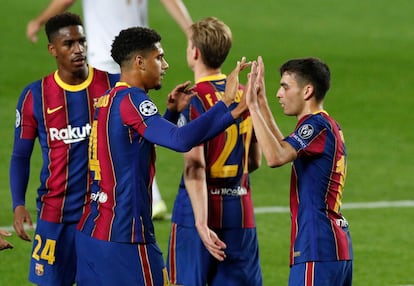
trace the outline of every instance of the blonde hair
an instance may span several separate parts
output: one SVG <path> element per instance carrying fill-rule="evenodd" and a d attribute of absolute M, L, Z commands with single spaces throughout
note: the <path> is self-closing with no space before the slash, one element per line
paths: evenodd
<path fill-rule="evenodd" d="M 229 52 L 232 45 L 232 33 L 230 28 L 225 23 L 214 17 L 208 17 L 192 24 L 191 28 L 191 41 L 195 47 L 196 47 L 200 50 L 202 59 L 205 65 L 211 68 L 219 68 L 223 64 Z"/>

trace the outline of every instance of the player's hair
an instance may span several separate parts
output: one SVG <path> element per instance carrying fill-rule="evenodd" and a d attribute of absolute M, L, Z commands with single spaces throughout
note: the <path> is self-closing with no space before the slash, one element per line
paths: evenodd
<path fill-rule="evenodd" d="M 73 13 L 67 12 L 65 12 L 52 17 L 46 22 L 45 26 L 45 30 L 49 43 L 53 40 L 52 39 L 57 32 L 62 28 L 64 28 L 70 26 L 83 26 L 82 20 L 81 19 L 79 15 Z"/>
<path fill-rule="evenodd" d="M 161 36 L 154 30 L 149 28 L 143 27 L 132 27 L 122 30 L 115 38 L 112 44 L 111 55 L 115 62 L 122 66 L 125 61 L 129 61 L 138 51 L 144 54 L 149 51 L 156 49 L 155 44 L 161 41 Z"/>
<path fill-rule="evenodd" d="M 196 47 L 200 50 L 202 59 L 205 65 L 211 68 L 220 68 L 227 56 L 232 45 L 232 33 L 230 28 L 225 23 L 214 17 L 208 17 L 192 24 L 190 28 L 191 32 L 191 41 L 195 47 Z"/>
<path fill-rule="evenodd" d="M 318 58 L 314 58 L 310 57 L 310 58 L 293 59 L 286 62 L 280 67 L 280 75 L 282 76 L 284 72 L 295 74 L 297 82 L 302 85 L 310 83 L 314 86 L 315 92 L 315 98 L 318 102 L 324 99 L 325 96 L 330 87 L 330 71 L 328 66 Z"/>

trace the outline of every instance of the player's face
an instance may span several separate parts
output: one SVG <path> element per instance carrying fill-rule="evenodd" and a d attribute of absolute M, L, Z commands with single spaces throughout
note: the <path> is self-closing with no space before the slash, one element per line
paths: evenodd
<path fill-rule="evenodd" d="M 284 112 L 284 114 L 294 116 L 300 116 L 303 112 L 305 100 L 305 87 L 299 85 L 296 79 L 295 74 L 285 72 L 282 76 L 280 82 L 280 87 L 276 95 L 278 98 L 282 108 Z"/>
<path fill-rule="evenodd" d="M 59 71 L 59 73 L 75 73 L 87 70 L 86 58 L 87 48 L 87 44 L 85 34 L 82 26 L 69 26 L 60 29 L 58 33 L 51 40 L 51 42 L 48 47 L 50 52 L 56 59 Z"/>
<path fill-rule="evenodd" d="M 160 89 L 162 84 L 162 80 L 169 66 L 167 62 L 164 57 L 164 52 L 162 47 L 160 43 L 155 43 L 156 49 L 148 53 L 148 54 L 145 58 L 145 70 L 146 86 L 147 90 L 152 89 Z"/>

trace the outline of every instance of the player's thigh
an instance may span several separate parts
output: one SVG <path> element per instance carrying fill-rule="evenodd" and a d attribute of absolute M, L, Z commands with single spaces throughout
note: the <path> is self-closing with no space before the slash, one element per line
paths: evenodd
<path fill-rule="evenodd" d="M 119 243 L 100 240 L 91 237 L 78 231 L 76 237 L 76 245 L 78 253 L 78 266 L 76 280 L 78 286 L 87 286 L 91 285 L 110 286 L 114 285 L 121 286 L 139 285 L 158 286 L 168 285 L 168 277 L 161 251 L 155 243 L 142 244 Z"/>
<path fill-rule="evenodd" d="M 290 270 L 289 281 L 289 286 L 302 286 L 306 285 L 329 286 L 335 285 L 338 286 L 352 286 L 352 260 L 347 261 L 319 262 L 310 262 L 297 264 L 292 266 Z"/>
<path fill-rule="evenodd" d="M 65 224 L 53 223 L 38 219 L 33 241 L 33 247 L 31 257 L 29 276 L 29 280 L 34 283 L 40 285 L 73 285 L 76 273 L 76 259 L 75 242 L 76 224 Z"/>
<path fill-rule="evenodd" d="M 207 276 L 210 271 L 210 262 L 212 258 L 199 237 L 197 230 L 193 227 L 184 227 L 176 224 L 172 224 L 167 257 L 167 267 L 171 284 L 174 285 L 180 285 L 205 286 L 207 282 Z"/>
<path fill-rule="evenodd" d="M 262 275 L 260 263 L 256 229 L 252 228 L 247 229 L 228 229 L 217 231 L 220 238 L 226 243 L 227 247 L 225 251 L 226 257 L 224 261 L 217 264 L 217 271 L 212 280 L 210 285 L 215 286 L 223 285 L 230 286 L 259 286 L 263 285 Z"/>

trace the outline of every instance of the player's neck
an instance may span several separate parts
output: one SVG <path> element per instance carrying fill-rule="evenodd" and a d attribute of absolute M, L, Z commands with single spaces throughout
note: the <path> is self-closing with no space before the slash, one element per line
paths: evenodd
<path fill-rule="evenodd" d="M 194 68 L 194 79 L 196 83 L 199 79 L 209 76 L 211 76 L 221 74 L 221 70 L 220 68 L 214 69 L 208 68 L 204 66 L 200 67 L 198 67 Z"/>
<path fill-rule="evenodd" d="M 87 66 L 85 65 L 86 66 L 76 71 L 69 71 L 67 70 L 59 67 L 57 73 L 60 79 L 65 83 L 71 85 L 77 85 L 82 83 L 88 78 L 89 70 Z"/>
<path fill-rule="evenodd" d="M 319 113 L 317 112 L 323 111 L 323 103 L 321 102 L 316 102 L 313 100 L 309 100 L 311 101 L 307 101 L 303 108 L 301 112 L 296 115 L 298 121 L 300 121 L 301 118 L 307 115 L 312 114 Z"/>

